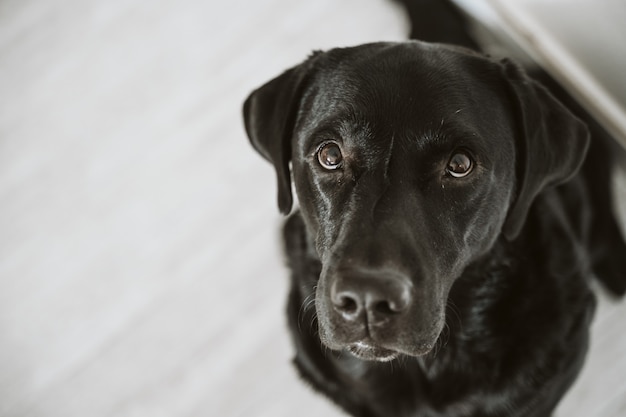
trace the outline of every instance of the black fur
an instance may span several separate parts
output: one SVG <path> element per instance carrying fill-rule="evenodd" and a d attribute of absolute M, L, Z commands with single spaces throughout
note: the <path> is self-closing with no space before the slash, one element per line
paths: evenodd
<path fill-rule="evenodd" d="M 276 168 L 281 212 L 288 213 L 292 205 L 292 176 L 301 208 L 290 216 L 284 228 L 285 249 L 293 277 L 287 315 L 297 353 L 295 363 L 305 380 L 354 416 L 549 416 L 580 370 L 587 349 L 588 328 L 596 304 L 588 282 L 594 274 L 618 295 L 626 291 L 626 247 L 611 210 L 609 150 L 599 136 L 590 143 L 587 127 L 545 89 L 511 61 L 496 61 L 465 48 L 413 41 L 405 43 L 378 43 L 317 53 L 252 93 L 244 105 L 244 121 L 252 144 Z M 317 156 L 330 142 L 344 157 L 337 169 L 324 169 Z M 454 155 L 466 155 L 473 165 L 468 175 L 456 179 L 447 167 Z M 421 3 L 450 10 L 449 2 L 409 2 L 414 22 Z M 457 44 L 474 45 L 462 30 L 452 36 Z M 431 40 L 438 40 L 438 25 L 427 31 Z M 556 85 L 552 88 L 566 101 L 571 100 Z M 596 124 L 591 124 L 593 134 L 605 135 Z M 571 102 L 572 108 L 583 117 L 587 116 Z M 460 14 L 447 14 L 456 22 Z"/>

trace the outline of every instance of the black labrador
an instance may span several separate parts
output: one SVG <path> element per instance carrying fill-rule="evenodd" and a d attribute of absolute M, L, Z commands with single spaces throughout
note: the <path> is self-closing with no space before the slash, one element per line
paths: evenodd
<path fill-rule="evenodd" d="M 278 182 L 278 204 L 283 214 L 292 211 L 292 177 L 300 207 L 285 224 L 284 239 L 293 281 L 287 312 L 297 352 L 295 362 L 302 376 L 353 416 L 549 416 L 582 367 L 588 343 L 588 327 L 596 305 L 588 282 L 594 274 L 618 295 L 626 290 L 626 247 L 610 207 L 610 155 L 601 141 L 591 141 L 586 125 L 513 62 L 494 60 L 464 47 L 413 41 L 402 43 L 377 43 L 316 53 L 252 93 L 244 105 L 245 126 L 253 147 L 274 165 Z"/>

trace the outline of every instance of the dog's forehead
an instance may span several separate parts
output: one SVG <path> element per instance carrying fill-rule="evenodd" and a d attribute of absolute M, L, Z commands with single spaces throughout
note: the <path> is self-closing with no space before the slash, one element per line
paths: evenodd
<path fill-rule="evenodd" d="M 486 114 L 494 110 L 476 103 L 486 103 L 485 96 L 491 95 L 487 83 L 476 79 L 476 72 L 487 73 L 494 70 L 487 60 L 460 50 L 416 42 L 407 44 L 373 44 L 352 48 L 331 50 L 318 60 L 314 80 L 305 97 L 302 127 L 309 131 L 328 125 L 341 126 L 342 130 L 368 128 L 371 132 L 382 133 L 386 136 L 397 135 L 400 140 L 403 133 L 411 133 L 413 137 L 425 137 L 433 131 L 440 130 L 443 124 L 448 128 L 459 127 L 472 130 L 473 119 L 487 119 Z"/>
<path fill-rule="evenodd" d="M 319 61 L 309 97 L 309 105 L 317 114 L 332 113 L 338 109 L 350 108 L 354 113 L 366 115 L 372 122 L 381 117 L 388 122 L 395 117 L 402 120 L 419 120 L 423 122 L 440 117 L 463 108 L 471 108 L 475 102 L 484 102 L 483 96 L 488 95 L 489 82 L 477 79 L 476 73 L 483 75 L 493 71 L 489 61 L 461 50 L 415 42 L 398 44 L 373 44 L 352 48 L 331 50 Z"/>
<path fill-rule="evenodd" d="M 395 107 L 405 107 L 408 103 L 433 102 L 449 103 L 453 105 L 463 101 L 471 91 L 477 88 L 477 83 L 473 78 L 478 66 L 488 66 L 488 61 L 458 50 L 419 43 L 401 44 L 376 44 L 347 49 L 332 50 L 328 53 L 327 60 L 319 64 L 318 86 L 326 86 L 333 90 L 335 99 L 368 100 Z"/>

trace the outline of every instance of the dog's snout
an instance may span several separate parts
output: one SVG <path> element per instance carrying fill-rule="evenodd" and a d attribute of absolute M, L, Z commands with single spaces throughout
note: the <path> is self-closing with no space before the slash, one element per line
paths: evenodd
<path fill-rule="evenodd" d="M 412 299 L 410 281 L 404 278 L 383 274 L 366 274 L 344 273 L 337 277 L 331 288 L 331 299 L 333 308 L 347 321 L 362 321 L 367 320 L 367 324 L 374 324 L 386 321 L 393 316 L 400 315 L 408 309 Z"/>

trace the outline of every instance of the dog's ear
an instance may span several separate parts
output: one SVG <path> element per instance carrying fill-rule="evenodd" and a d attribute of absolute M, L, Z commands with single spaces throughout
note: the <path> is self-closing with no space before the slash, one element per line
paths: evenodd
<path fill-rule="evenodd" d="M 277 175 L 278 191 L 278 205 L 281 213 L 286 214 L 290 212 L 293 202 L 289 164 L 291 157 L 291 142 L 302 96 L 311 66 L 313 56 L 299 65 L 286 71 L 282 74 L 251 93 L 244 103 L 243 114 L 246 132 L 252 145 L 262 156 L 273 164 Z"/>
<path fill-rule="evenodd" d="M 567 181 L 578 171 L 584 160 L 589 143 L 589 133 L 585 124 L 578 119 L 542 86 L 528 77 L 517 65 L 507 60 L 502 60 L 503 72 L 511 93 L 516 122 L 517 180 L 516 194 L 503 228 L 503 234 L 509 240 L 513 240 L 519 233 L 525 221 L 529 209 L 536 196 L 546 187 Z"/>

